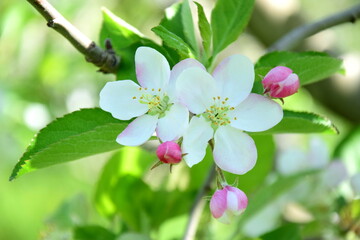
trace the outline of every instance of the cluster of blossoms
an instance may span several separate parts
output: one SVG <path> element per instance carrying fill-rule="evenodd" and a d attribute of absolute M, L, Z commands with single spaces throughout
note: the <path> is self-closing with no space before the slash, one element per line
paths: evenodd
<path fill-rule="evenodd" d="M 254 140 L 245 132 L 260 132 L 271 128 L 281 121 L 283 114 L 282 107 L 269 97 L 282 98 L 297 91 L 298 86 L 298 77 L 287 68 L 273 69 L 263 80 L 266 96 L 251 93 L 255 76 L 253 63 L 246 57 L 241 55 L 233 55 L 222 61 L 210 75 L 205 67 L 195 59 L 186 59 L 178 63 L 170 70 L 169 64 L 164 56 L 152 48 L 146 47 L 141 47 L 136 50 L 135 58 L 136 74 L 139 85 L 130 80 L 108 82 L 100 93 L 100 107 L 104 110 L 109 112 L 116 118 L 122 120 L 128 120 L 136 117 L 116 139 L 119 144 L 130 146 L 137 146 L 146 142 L 155 133 L 162 143 L 157 150 L 157 154 L 161 162 L 173 164 L 177 163 L 184 159 L 189 167 L 198 163 L 204 158 L 209 140 L 214 142 L 213 154 L 216 165 L 223 170 L 236 174 L 244 174 L 254 167 L 257 157 L 257 152 Z M 214 194 L 211 204 L 212 213 L 215 218 L 239 214 L 247 205 L 246 195 L 237 188 L 226 186 Z"/>

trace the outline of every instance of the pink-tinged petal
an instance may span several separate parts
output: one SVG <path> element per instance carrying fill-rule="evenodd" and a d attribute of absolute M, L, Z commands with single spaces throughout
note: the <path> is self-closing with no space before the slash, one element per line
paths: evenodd
<path fill-rule="evenodd" d="M 196 164 L 200 162 L 205 156 L 206 152 L 206 148 L 209 140 L 213 137 L 213 130 L 209 122 L 208 122 L 202 118 L 196 117 L 192 117 L 188 127 L 183 136 L 182 151 L 184 155 L 184 159 L 189 167 L 191 167 Z"/>
<path fill-rule="evenodd" d="M 148 110 L 148 106 L 145 104 L 141 104 L 138 100 L 142 93 L 139 90 L 139 85 L 130 80 L 121 80 L 123 81 L 108 82 L 100 92 L 100 106 L 102 109 L 111 113 L 113 117 L 122 120 L 128 120 L 135 117 L 145 114 Z"/>
<path fill-rule="evenodd" d="M 178 100 L 189 109 L 192 113 L 197 114 L 203 113 L 204 111 L 214 103 L 213 97 L 218 96 L 217 91 L 215 81 L 212 76 L 205 71 L 200 68 L 193 67 L 195 68 L 189 68 L 185 70 L 180 74 L 176 83 L 176 92 Z"/>
<path fill-rule="evenodd" d="M 179 76 L 184 70 L 192 67 L 196 67 L 204 70 L 205 72 L 206 70 L 206 69 L 200 62 L 196 60 L 191 58 L 186 58 L 188 59 L 185 59 L 176 64 L 171 71 L 170 75 L 170 79 L 168 87 L 167 92 L 170 98 L 172 99 L 176 97 L 175 90 L 176 86 L 176 82 Z"/>
<path fill-rule="evenodd" d="M 237 207 L 235 208 L 231 208 L 232 209 L 234 209 L 234 214 L 237 215 L 241 214 L 247 207 L 248 203 L 248 199 L 245 193 L 239 189 L 235 187 L 229 186 L 224 187 L 229 191 L 227 192 L 231 192 L 235 195 L 237 203 L 234 205 L 232 205 Z M 228 205 L 229 207 L 229 203 L 228 201 Z M 229 208 L 230 209 L 230 206 Z"/>
<path fill-rule="evenodd" d="M 239 130 L 232 127 L 228 125 L 219 127 L 215 133 L 214 139 L 215 141 L 215 147 L 213 152 L 215 163 L 222 169 L 229 172 L 236 174 L 244 174 L 253 168 L 256 162 L 257 156 L 257 152 L 255 144 L 252 138 L 248 135 Z"/>
<path fill-rule="evenodd" d="M 271 128 L 277 124 L 282 120 L 283 116 L 283 111 L 280 105 L 274 101 L 268 98 L 261 95 L 255 94 L 250 94 L 248 98 L 247 98 L 237 106 L 236 105 L 235 110 L 229 112 L 229 116 L 231 119 L 231 126 L 243 130 L 251 132 L 258 132 L 267 130 Z"/>
<path fill-rule="evenodd" d="M 223 215 L 227 208 L 227 190 L 225 189 L 220 189 L 222 190 L 217 190 L 212 197 L 210 201 L 210 209 L 212 214 L 214 218 L 219 218 Z"/>
<path fill-rule="evenodd" d="M 166 141 L 171 141 L 176 140 L 182 136 L 185 131 L 186 127 L 188 126 L 189 118 L 189 113 L 187 109 L 187 108 L 182 105 L 175 103 L 166 113 L 165 111 L 165 116 L 161 118 L 160 117 L 158 121 L 157 130 L 156 128 L 157 135 L 163 142 Z"/>
<path fill-rule="evenodd" d="M 223 60 L 217 67 L 214 71 L 213 75 L 216 81 L 218 89 L 220 89 L 221 97 L 225 98 L 229 98 L 228 103 L 231 106 L 235 106 L 237 105 L 246 98 L 247 98 L 251 91 L 253 86 L 255 76 L 253 63 L 246 57 L 242 55 L 233 55 Z"/>
<path fill-rule="evenodd" d="M 154 49 L 147 47 L 139 47 L 135 54 L 135 59 L 136 73 L 137 79 L 141 86 L 145 88 L 152 88 L 157 89 L 166 87 L 168 83 L 170 75 L 170 68 L 169 64 L 164 56 L 160 53 Z"/>
<path fill-rule="evenodd" d="M 283 81 L 285 79 L 293 72 L 292 69 L 282 66 L 277 66 L 269 71 L 266 75 L 262 81 L 262 85 L 263 83 L 264 87 L 268 87 L 270 84 Z"/>
<path fill-rule="evenodd" d="M 297 92 L 300 86 L 300 84 L 298 76 L 295 74 L 290 74 L 284 81 L 273 84 L 268 91 L 271 97 L 276 98 L 284 98 L 289 96 L 292 95 Z"/>
<path fill-rule="evenodd" d="M 142 144 L 146 142 L 151 136 L 154 133 L 158 119 L 158 116 L 154 116 L 146 114 L 137 118 L 129 124 L 125 130 L 120 134 L 118 136 L 116 140 L 118 143 L 127 146 L 137 146 Z"/>

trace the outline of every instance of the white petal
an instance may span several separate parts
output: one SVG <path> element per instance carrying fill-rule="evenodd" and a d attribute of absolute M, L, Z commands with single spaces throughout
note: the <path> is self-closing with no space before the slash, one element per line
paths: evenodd
<path fill-rule="evenodd" d="M 186 107 L 176 103 L 172 106 L 171 106 L 170 110 L 166 112 L 164 117 L 160 118 L 158 121 L 157 130 L 156 128 L 157 135 L 163 142 L 176 140 L 182 136 L 185 130 L 188 125 L 189 119 L 189 113 Z"/>
<path fill-rule="evenodd" d="M 206 69 L 200 62 L 196 60 L 191 58 L 186 58 L 188 59 L 185 59 L 176 64 L 171 71 L 170 75 L 170 79 L 169 84 L 167 90 L 167 92 L 170 98 L 173 99 L 176 97 L 175 90 L 176 86 L 176 82 L 180 74 L 186 69 L 193 67 L 197 67 L 206 71 Z"/>
<path fill-rule="evenodd" d="M 134 117 L 142 115 L 148 111 L 148 106 L 145 104 L 141 104 L 138 100 L 142 93 L 139 90 L 139 85 L 130 80 L 121 80 L 123 81 L 108 82 L 100 92 L 100 107 L 104 110 L 109 112 L 116 118 L 122 120 L 128 120 Z M 136 99 L 133 98 L 136 97 Z"/>
<path fill-rule="evenodd" d="M 193 113 L 198 114 L 203 113 L 206 109 L 212 105 L 214 101 L 212 98 L 216 96 L 217 92 L 216 88 L 215 81 L 212 76 L 205 71 L 199 68 L 189 68 L 185 70 L 180 74 L 176 83 L 176 88 L 177 96 L 180 102 L 184 105 Z"/>
<path fill-rule="evenodd" d="M 228 102 L 230 106 L 235 106 L 237 105 L 246 98 L 247 98 L 251 91 L 253 86 L 255 76 L 253 63 L 246 57 L 242 55 L 232 55 L 221 62 L 216 68 L 213 73 L 215 79 L 218 87 L 221 93 L 221 97 L 225 98 L 229 98 Z"/>
<path fill-rule="evenodd" d="M 205 119 L 197 117 L 192 117 L 188 127 L 183 137 L 182 150 L 183 154 L 185 154 L 184 159 L 189 167 L 191 167 L 196 164 L 200 162 L 204 157 L 206 153 L 206 149 L 208 142 L 213 136 L 213 130 L 210 125 Z"/>
<path fill-rule="evenodd" d="M 154 49 L 147 47 L 139 47 L 135 53 L 135 57 L 136 73 L 137 79 L 141 86 L 147 88 L 156 88 L 154 89 L 164 88 L 168 83 L 170 75 L 170 68 L 169 64 L 164 56 L 160 53 Z"/>
<path fill-rule="evenodd" d="M 316 137 L 312 137 L 310 140 L 310 147 L 308 155 L 309 167 L 309 168 L 314 169 L 320 169 L 324 168 L 329 164 L 330 160 L 330 153 L 328 148 L 325 142 L 320 138 Z"/>
<path fill-rule="evenodd" d="M 307 170 L 308 168 L 307 164 L 308 164 L 306 155 L 304 152 L 297 148 L 293 148 L 293 149 L 290 148 L 283 151 L 281 151 L 276 159 L 276 168 L 279 173 L 283 175 L 290 175 L 298 173 Z"/>
<path fill-rule="evenodd" d="M 325 184 L 326 185 L 331 188 L 337 186 L 348 177 L 348 172 L 346 167 L 344 163 L 340 160 L 335 160 L 331 162 L 327 168 L 323 173 L 323 181 Z"/>
<path fill-rule="evenodd" d="M 214 139 L 215 141 L 215 145 L 213 153 L 216 164 L 222 169 L 229 172 L 236 174 L 244 174 L 253 168 L 256 162 L 257 156 L 257 152 L 255 144 L 252 138 L 248 135 L 239 130 L 229 126 L 225 126 L 219 127 L 215 133 Z"/>
<path fill-rule="evenodd" d="M 226 197 L 227 202 L 227 206 L 228 210 L 234 213 L 238 211 L 239 209 L 239 201 L 235 193 L 234 193 L 230 191 L 228 191 L 227 194 L 227 199 Z"/>
<path fill-rule="evenodd" d="M 248 98 L 247 98 L 237 106 L 236 105 L 235 110 L 229 112 L 229 116 L 231 119 L 231 125 L 236 128 L 251 132 L 257 132 L 264 131 L 271 128 L 277 124 L 282 120 L 283 116 L 283 111 L 280 105 L 274 101 L 268 98 L 261 95 L 255 94 L 250 94 Z"/>
<path fill-rule="evenodd" d="M 154 116 L 146 114 L 137 118 L 129 124 L 125 130 L 117 137 L 116 141 L 120 144 L 127 146 L 137 146 L 142 144 L 146 142 L 151 136 L 154 133 L 158 119 L 158 116 Z"/>
<path fill-rule="evenodd" d="M 352 190 L 354 191 L 355 195 L 360 195 L 360 173 L 358 173 L 352 176 L 350 181 L 351 183 Z"/>

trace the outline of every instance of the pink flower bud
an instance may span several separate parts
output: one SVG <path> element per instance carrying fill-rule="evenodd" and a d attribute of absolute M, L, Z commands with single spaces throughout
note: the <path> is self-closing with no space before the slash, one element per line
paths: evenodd
<path fill-rule="evenodd" d="M 299 79 L 297 75 L 289 68 L 282 66 L 277 66 L 269 71 L 266 75 L 262 81 L 265 91 L 265 93 L 269 93 L 269 95 L 273 98 L 283 98 L 291 95 L 297 92 L 299 88 Z"/>
<path fill-rule="evenodd" d="M 171 141 L 167 141 L 159 145 L 156 151 L 156 153 L 160 161 L 164 163 L 175 164 L 180 162 L 182 158 L 182 154 L 180 146 L 175 142 Z"/>
<path fill-rule="evenodd" d="M 246 197 L 245 193 L 237 188 L 229 186 L 225 186 L 224 188 L 215 192 L 211 199 L 210 204 L 210 209 L 212 214 L 214 218 L 218 219 L 221 223 L 229 224 L 232 220 L 234 216 L 239 215 L 246 209 L 248 202 L 247 195 Z"/>

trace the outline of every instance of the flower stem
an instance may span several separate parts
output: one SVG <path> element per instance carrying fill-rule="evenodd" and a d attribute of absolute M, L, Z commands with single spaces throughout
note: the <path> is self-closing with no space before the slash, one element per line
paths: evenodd
<path fill-rule="evenodd" d="M 210 169 L 208 175 L 200 189 L 198 191 L 197 195 L 190 211 L 189 221 L 188 221 L 183 239 L 184 240 L 191 240 L 195 239 L 197 228 L 199 224 L 202 213 L 206 203 L 205 199 L 203 198 L 211 189 L 211 183 L 215 177 L 216 173 L 215 168 L 215 164 L 213 164 Z"/>

